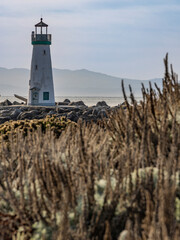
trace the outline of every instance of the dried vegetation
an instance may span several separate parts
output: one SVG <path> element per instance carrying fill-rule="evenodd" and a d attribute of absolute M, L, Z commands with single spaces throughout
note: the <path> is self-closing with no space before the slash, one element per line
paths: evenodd
<path fill-rule="evenodd" d="M 10 135 L 17 136 L 15 135 L 20 132 L 24 135 L 22 136 L 27 136 L 28 132 L 33 132 L 38 129 L 44 133 L 49 130 L 53 131 L 57 138 L 58 137 L 59 137 L 61 133 L 71 121 L 66 119 L 65 117 L 61 117 L 59 118 L 55 115 L 53 116 L 47 116 L 43 119 L 37 120 L 39 119 L 29 120 L 19 120 L 15 121 L 11 120 L 4 123 L 0 125 L 0 138 L 3 138 L 4 140 L 8 140 Z"/>
<path fill-rule="evenodd" d="M 46 239 L 69 240 L 124 240 L 175 240 L 180 239 L 180 112 L 180 89 L 172 71 L 169 73 L 167 56 L 165 62 L 166 71 L 163 81 L 163 90 L 158 89 L 154 91 L 150 85 L 147 91 L 142 85 L 143 101 L 137 103 L 131 91 L 131 103 L 128 102 L 124 91 L 126 109 L 121 108 L 109 116 L 108 121 L 96 123 L 84 123 L 79 121 L 78 124 L 69 124 L 58 138 L 50 129 L 44 133 L 39 128 L 32 133 L 28 131 L 26 137 L 20 132 L 9 134 L 8 141 L 2 139 L 0 149 L 0 239 Z"/>

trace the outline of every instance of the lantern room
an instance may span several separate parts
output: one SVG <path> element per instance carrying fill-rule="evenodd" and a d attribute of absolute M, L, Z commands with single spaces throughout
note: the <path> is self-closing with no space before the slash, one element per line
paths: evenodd
<path fill-rule="evenodd" d="M 45 23 L 44 23 L 42 18 L 41 17 L 39 24 L 38 22 L 35 26 L 35 33 L 33 30 L 32 35 L 32 45 L 38 45 L 36 44 L 47 45 L 51 45 L 51 34 L 48 34 L 48 25 Z"/>

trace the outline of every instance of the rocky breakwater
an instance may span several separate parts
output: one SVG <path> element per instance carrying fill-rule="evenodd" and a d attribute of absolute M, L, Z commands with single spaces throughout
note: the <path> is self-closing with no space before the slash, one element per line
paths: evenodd
<path fill-rule="evenodd" d="M 53 116 L 51 115 L 56 115 L 57 117 L 61 117 L 63 116 L 72 121 L 77 122 L 80 118 L 84 121 L 97 121 L 98 119 L 107 118 L 109 112 L 117 108 L 118 107 L 112 107 L 114 108 L 109 107 L 104 101 L 99 102 L 94 106 L 89 107 L 85 105 L 83 101 L 73 102 L 71 102 L 67 99 L 65 99 L 64 102 L 58 102 L 55 107 L 29 106 L 21 104 L 18 104 L 14 105 L 9 101 L 7 100 L 1 103 L 0 104 L 0 124 L 1 124 L 7 121 L 14 120 L 37 119 L 42 119 L 46 117 L 48 115 Z"/>

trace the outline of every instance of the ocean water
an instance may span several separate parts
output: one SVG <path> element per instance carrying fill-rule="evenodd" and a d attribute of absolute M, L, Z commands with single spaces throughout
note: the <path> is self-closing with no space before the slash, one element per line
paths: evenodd
<path fill-rule="evenodd" d="M 124 102 L 124 98 L 122 97 L 90 97 L 86 97 L 80 96 L 82 97 L 73 96 L 75 97 L 69 96 L 59 96 L 55 97 L 55 99 L 56 102 L 61 102 L 65 100 L 65 99 L 69 99 L 71 102 L 76 101 L 82 101 L 88 106 L 92 106 L 97 104 L 97 102 L 101 101 L 105 101 L 108 105 L 112 107 L 112 106 L 116 106 Z M 21 102 L 22 101 L 18 99 L 13 96 L 0 96 L 0 102 L 1 102 L 7 99 L 12 102 L 15 101 Z M 139 96 L 140 97 L 136 97 L 136 100 L 139 101 L 143 98 Z"/>

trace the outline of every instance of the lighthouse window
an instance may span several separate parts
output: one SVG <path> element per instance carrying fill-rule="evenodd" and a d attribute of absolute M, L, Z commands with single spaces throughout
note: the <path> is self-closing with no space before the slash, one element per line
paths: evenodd
<path fill-rule="evenodd" d="M 46 50 L 42 51 L 44 52 L 44 55 L 46 55 Z"/>
<path fill-rule="evenodd" d="M 35 70 L 39 69 L 38 68 L 38 65 L 35 65 Z"/>
<path fill-rule="evenodd" d="M 43 92 L 43 100 L 49 100 L 49 92 Z"/>

